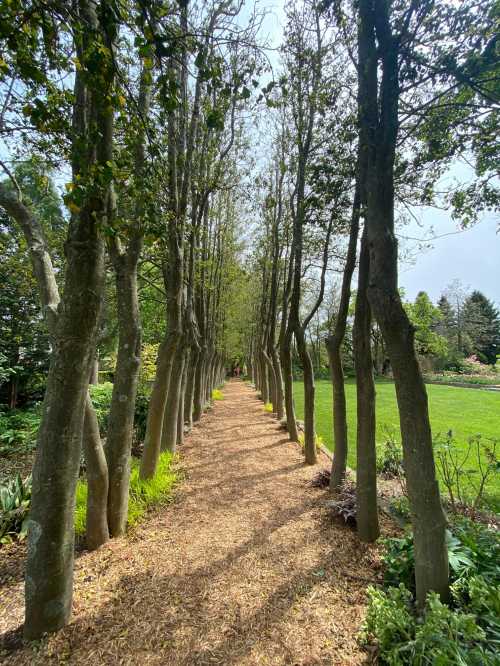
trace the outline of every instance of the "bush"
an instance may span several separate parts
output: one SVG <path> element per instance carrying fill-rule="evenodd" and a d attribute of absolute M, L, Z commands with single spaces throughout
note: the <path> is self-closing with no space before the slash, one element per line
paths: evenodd
<path fill-rule="evenodd" d="M 385 441 L 377 452 L 377 473 L 386 478 L 400 478 L 404 476 L 402 448 L 397 439 L 397 432 L 394 427 L 384 426 Z"/>
<path fill-rule="evenodd" d="M 223 392 L 219 389 L 213 389 L 212 394 L 212 400 L 217 401 L 222 400 L 224 399 Z"/>
<path fill-rule="evenodd" d="M 394 665 L 469 664 L 473 666 L 498 664 L 497 656 L 500 646 L 500 537 L 496 531 L 466 519 L 454 521 L 452 529 L 447 535 L 452 601 L 450 606 L 442 604 L 436 594 L 430 593 L 423 618 L 417 618 L 414 605 L 414 563 L 413 540 L 410 534 L 401 539 L 385 539 L 385 590 L 370 588 L 368 612 L 364 626 L 363 641 L 376 641 L 379 651 L 380 663 Z"/>
<path fill-rule="evenodd" d="M 0 485 L 0 543 L 9 543 L 13 538 L 17 534 L 24 536 L 26 532 L 26 525 L 25 521 L 28 513 L 31 499 L 32 480 L 31 475 L 23 480 L 18 473 L 15 477 Z"/>
<path fill-rule="evenodd" d="M 139 479 L 140 462 L 132 458 L 129 495 L 128 516 L 127 523 L 129 527 L 136 525 L 150 507 L 157 505 L 170 499 L 173 488 L 178 478 L 178 474 L 173 468 L 175 457 L 171 452 L 163 452 L 160 456 L 156 474 L 152 479 L 144 480 Z M 87 485 L 83 479 L 77 483 L 75 518 L 75 532 L 77 536 L 85 535 L 86 519 Z"/>
<path fill-rule="evenodd" d="M 316 451 L 319 452 L 324 444 L 324 440 L 322 436 L 316 433 L 315 436 L 315 441 Z M 299 435 L 299 443 L 302 449 L 304 450 L 305 446 L 305 436 L 304 432 L 300 432 Z"/>
<path fill-rule="evenodd" d="M 106 382 L 101 384 L 91 385 L 89 388 L 90 396 L 98 419 L 101 436 L 106 436 L 108 426 L 109 410 L 111 403 L 113 388 L 113 383 L 109 382 Z"/>
<path fill-rule="evenodd" d="M 37 405 L 28 409 L 17 409 L 0 413 L 0 456 L 7 456 L 25 453 L 32 451 L 36 445 L 36 436 L 41 418 L 41 406 Z"/>
<path fill-rule="evenodd" d="M 273 404 L 269 402 L 264 404 L 264 411 L 268 413 L 272 413 L 273 411 Z"/>

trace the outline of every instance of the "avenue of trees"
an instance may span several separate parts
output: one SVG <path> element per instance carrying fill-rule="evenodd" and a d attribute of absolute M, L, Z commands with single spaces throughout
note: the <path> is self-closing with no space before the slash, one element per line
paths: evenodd
<path fill-rule="evenodd" d="M 261 14 L 244 0 L 73 0 L 14 0 L 0 7 L 0 239 L 2 291 L 0 295 L 0 387 L 2 403 L 12 409 L 28 397 L 44 400 L 37 440 L 28 534 L 25 637 L 34 640 L 67 624 L 72 610 L 75 493 L 83 451 L 88 488 L 86 544 L 91 550 L 125 533 L 136 402 L 141 364 L 153 367 L 139 476 L 152 479 L 163 451 L 174 452 L 210 404 L 212 394 L 237 358 L 295 442 L 300 439 L 293 399 L 294 368 L 299 364 L 304 386 L 304 454 L 307 465 L 317 463 L 315 415 L 315 358 L 326 352 L 333 386 L 334 450 L 330 487 L 336 493 L 346 479 L 348 444 L 344 367 L 347 354 L 353 359 L 357 386 L 357 527 L 360 540 L 374 542 L 380 534 L 377 501 L 374 370 L 391 371 L 395 383 L 414 542 L 417 603 L 422 609 L 431 590 L 446 601 L 450 595 L 446 524 L 436 476 L 422 358 L 432 357 L 433 368 L 458 368 L 468 356 L 493 366 L 500 351 L 499 317 L 494 305 L 479 290 L 468 294 L 453 284 L 435 306 L 423 292 L 409 305 L 399 293 L 397 225 L 401 208 L 445 202 L 464 226 L 473 224 L 481 212 L 498 209 L 496 132 L 499 104 L 498 25 L 500 6 L 497 0 L 427 0 L 289 1 L 279 69 L 269 68 L 260 40 Z M 89 393 L 107 361 L 113 384 L 105 446 Z M 442 195 L 437 182 L 456 159 L 474 164 L 475 182 Z M 268 144 L 258 145 L 257 117 Z"/>

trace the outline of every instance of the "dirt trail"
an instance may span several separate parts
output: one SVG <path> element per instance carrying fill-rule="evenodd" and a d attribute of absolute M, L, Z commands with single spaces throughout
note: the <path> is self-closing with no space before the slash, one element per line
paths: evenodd
<path fill-rule="evenodd" d="M 249 386 L 238 380 L 227 383 L 223 399 L 194 429 L 182 449 L 182 464 L 187 476 L 177 491 L 175 502 L 151 515 L 129 540 L 118 540 L 96 552 L 83 554 L 76 563 L 74 613 L 70 626 L 43 644 L 38 655 L 28 648 L 6 656 L 6 663 L 41 663 L 100 664 L 225 665 L 290 664 L 363 664 L 366 657 L 355 642 L 364 611 L 366 579 L 372 579 L 377 562 L 377 547 L 360 545 L 351 530 L 333 522 L 324 506 L 325 492 L 311 487 L 308 483 L 319 469 L 305 466 L 298 446 L 290 442 Z M 22 620 L 22 581 L 13 582 L 1 595 L 0 632 L 14 629 Z"/>

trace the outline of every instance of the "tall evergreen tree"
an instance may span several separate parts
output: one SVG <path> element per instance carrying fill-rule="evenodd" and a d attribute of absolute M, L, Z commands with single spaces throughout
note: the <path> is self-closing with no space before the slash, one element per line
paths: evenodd
<path fill-rule="evenodd" d="M 493 304 L 481 291 L 476 290 L 466 299 L 463 310 L 464 328 L 471 342 L 473 351 L 480 361 L 490 364 L 495 364 L 498 353 L 500 355 L 500 316 L 498 311 Z"/>

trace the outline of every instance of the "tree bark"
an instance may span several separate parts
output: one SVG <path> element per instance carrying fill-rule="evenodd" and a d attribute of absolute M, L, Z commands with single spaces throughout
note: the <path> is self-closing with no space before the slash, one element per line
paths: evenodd
<path fill-rule="evenodd" d="M 326 343 L 329 359 L 333 391 L 334 452 L 330 480 L 330 489 L 334 491 L 339 490 L 344 481 L 346 472 L 348 449 L 348 434 L 345 391 L 341 351 L 346 329 L 346 325 L 351 291 L 351 281 L 356 262 L 356 252 L 359 229 L 360 201 L 359 173 L 356 178 L 356 184 L 351 221 L 348 250 L 344 269 L 339 307 L 332 335 L 327 338 Z"/>
<path fill-rule="evenodd" d="M 369 256 L 366 238 L 364 233 L 361 248 L 353 337 L 356 374 L 357 404 L 357 458 L 356 479 L 357 513 L 356 519 L 358 535 L 363 542 L 374 542 L 380 534 L 378 520 L 375 424 L 375 387 L 373 377 L 373 364 L 371 350 L 371 317 L 367 294 L 369 267 Z"/>
<path fill-rule="evenodd" d="M 113 537 L 125 534 L 127 523 L 131 450 L 133 438 L 136 396 L 139 377 L 141 348 L 141 331 L 137 285 L 137 263 L 140 253 L 140 242 L 137 251 L 124 257 L 114 256 L 116 288 L 118 309 L 119 335 L 118 351 L 111 406 L 110 407 L 106 454 L 109 478 L 109 492 L 107 504 L 107 513 L 110 532 Z"/>
<path fill-rule="evenodd" d="M 315 392 L 314 371 L 310 356 L 307 350 L 305 338 L 302 328 L 295 332 L 296 343 L 303 369 L 304 399 L 304 444 L 305 462 L 312 465 L 317 463 L 317 457 L 315 437 L 315 415 L 314 411 L 315 401 Z"/>
<path fill-rule="evenodd" d="M 397 260 L 397 243 L 394 233 L 394 165 L 398 125 L 398 40 L 392 35 L 388 6 L 381 0 L 360 0 L 360 16 L 358 33 L 360 122 L 360 141 L 368 156 L 366 189 L 367 199 L 366 226 L 370 257 L 370 273 L 368 296 L 371 308 L 383 334 L 394 375 L 400 419 L 404 462 L 414 535 L 416 592 L 418 607 L 423 608 L 429 591 L 434 590 L 445 601 L 449 598 L 448 557 L 445 539 L 446 523 L 436 478 L 427 397 L 414 346 L 414 330 L 402 305 L 398 291 Z M 379 99 L 377 76 L 380 57 L 382 76 Z"/>
<path fill-rule="evenodd" d="M 83 450 L 86 463 L 87 495 L 86 518 L 86 545 L 89 550 L 94 550 L 98 548 L 109 540 L 109 533 L 107 517 L 108 488 L 109 484 L 107 463 L 100 437 L 98 420 L 89 395 L 87 394 L 85 402 L 85 412 L 83 430 Z"/>

